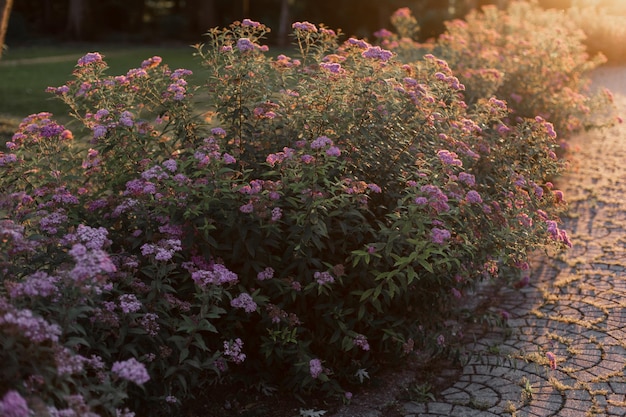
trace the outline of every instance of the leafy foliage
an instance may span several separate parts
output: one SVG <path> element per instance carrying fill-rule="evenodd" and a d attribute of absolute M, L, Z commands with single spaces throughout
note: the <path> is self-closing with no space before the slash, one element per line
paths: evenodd
<path fill-rule="evenodd" d="M 552 123 L 541 117 L 511 119 L 508 104 L 493 96 L 466 101 L 467 88 L 444 61 L 431 54 L 404 63 L 390 51 L 353 37 L 342 42 L 334 31 L 305 22 L 294 22 L 294 38 L 302 56 L 269 58 L 261 41 L 269 29 L 257 22 L 246 20 L 208 33 L 208 44 L 196 47 L 206 67 L 206 84 L 192 87 L 186 79 L 190 71 L 170 69 L 154 56 L 122 76 L 107 76 L 103 57 L 92 52 L 79 60 L 72 82 L 50 89 L 68 105 L 77 122 L 70 132 L 45 112 L 27 117 L 0 156 L 2 205 L 0 266 L 4 285 L 0 292 L 3 371 L 0 392 L 18 390 L 33 403 L 43 402 L 57 415 L 67 409 L 95 415 L 131 415 L 148 404 L 163 415 L 175 415 L 189 400 L 216 385 L 258 386 L 266 393 L 285 388 L 296 393 L 319 392 L 345 396 L 347 387 L 364 382 L 375 369 L 417 350 L 445 351 L 459 336 L 445 329 L 456 299 L 464 297 L 483 279 L 515 280 L 528 277 L 527 254 L 540 248 L 557 250 L 570 245 L 566 232 L 558 228 L 558 214 L 564 207 L 562 194 L 548 181 L 562 170 Z"/>

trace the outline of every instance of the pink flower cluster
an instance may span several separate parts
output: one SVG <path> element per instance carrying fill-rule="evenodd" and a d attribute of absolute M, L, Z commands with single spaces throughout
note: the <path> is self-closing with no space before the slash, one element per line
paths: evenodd
<path fill-rule="evenodd" d="M 370 350 L 370 346 L 368 342 L 367 337 L 361 334 L 358 334 L 358 335 L 354 337 L 353 342 L 354 345 L 360 348 L 364 351 L 368 351 Z"/>
<path fill-rule="evenodd" d="M 428 196 L 426 197 L 415 197 L 415 203 L 419 205 L 424 205 L 428 204 L 436 213 L 446 212 L 450 210 L 448 203 L 448 197 L 439 187 L 435 185 L 428 184 L 421 187 L 420 191 Z"/>
<path fill-rule="evenodd" d="M 211 266 L 206 266 L 207 269 L 195 269 L 195 267 L 190 267 L 191 275 L 192 280 L 199 286 L 203 288 L 212 285 L 218 285 L 233 284 L 237 282 L 238 278 L 237 274 L 229 270 L 223 264 L 214 264 Z"/>
<path fill-rule="evenodd" d="M 292 28 L 298 31 L 306 32 L 310 32 L 317 33 L 318 31 L 317 27 L 313 24 L 305 21 L 306 22 L 296 22 L 292 24 Z"/>
<path fill-rule="evenodd" d="M 250 294 L 246 293 L 241 293 L 236 297 L 231 300 L 230 305 L 235 308 L 239 308 L 243 310 L 248 313 L 252 313 L 257 310 L 258 306 Z"/>
<path fill-rule="evenodd" d="M 35 344 L 40 344 L 49 341 L 54 343 L 58 342 L 59 338 L 62 333 L 61 327 L 55 324 L 51 324 L 44 319 L 33 314 L 32 310 L 24 309 L 16 309 L 8 305 L 5 299 L 0 298 L 0 328 L 2 328 L 10 334 L 21 335 Z"/>
<path fill-rule="evenodd" d="M 22 146 L 41 142 L 43 140 L 52 140 L 67 141 L 73 139 L 73 134 L 62 125 L 57 123 L 51 119 L 52 114 L 47 112 L 40 112 L 42 113 L 33 114 L 23 119 L 16 132 L 12 137 L 11 141 L 6 143 L 7 149 L 14 150 Z"/>
<path fill-rule="evenodd" d="M 5 393 L 3 397 L 0 401 L 0 415 L 7 417 L 30 417 L 32 414 L 27 402 L 16 390 L 10 390 Z"/>
<path fill-rule="evenodd" d="M 373 59 L 378 60 L 382 62 L 387 62 L 392 58 L 393 54 L 391 51 L 385 50 L 378 46 L 370 47 L 360 54 L 365 58 Z"/>
<path fill-rule="evenodd" d="M 323 368 L 322 363 L 320 359 L 311 359 L 309 362 L 309 368 L 310 374 L 313 379 L 317 379 L 323 372 Z"/>
<path fill-rule="evenodd" d="M 144 364 L 133 358 L 132 358 L 125 361 L 114 362 L 111 369 L 112 373 L 121 379 L 132 382 L 138 385 L 142 385 L 149 381 L 150 377 Z"/>
<path fill-rule="evenodd" d="M 240 338 L 236 338 L 233 342 L 224 341 L 223 344 L 224 351 L 224 355 L 236 364 L 240 364 L 244 362 L 246 358 L 246 354 L 242 353 L 243 346 L 243 342 Z"/>
<path fill-rule="evenodd" d="M 320 286 L 327 284 L 331 284 L 335 282 L 335 278 L 328 272 L 326 271 L 322 272 L 316 271 L 314 274 L 314 278 Z"/>
<path fill-rule="evenodd" d="M 160 261 L 167 261 L 171 260 L 175 253 L 181 251 L 182 249 L 181 243 L 180 239 L 161 239 L 155 244 L 150 243 L 146 243 L 141 246 L 141 251 L 143 256 L 153 255 L 155 260 Z"/>

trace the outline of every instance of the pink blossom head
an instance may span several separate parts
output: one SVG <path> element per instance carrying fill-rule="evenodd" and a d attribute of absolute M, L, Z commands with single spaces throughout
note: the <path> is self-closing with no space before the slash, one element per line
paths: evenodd
<path fill-rule="evenodd" d="M 317 27 L 313 24 L 305 21 L 306 22 L 296 22 L 291 25 L 293 29 L 305 32 L 310 32 L 317 33 L 318 31 Z"/>
<path fill-rule="evenodd" d="M 162 61 L 162 58 L 158 56 L 153 56 L 153 57 L 143 61 L 141 65 L 141 68 L 146 69 L 154 68 L 158 66 Z"/>
<path fill-rule="evenodd" d="M 77 65 L 81 67 L 89 65 L 93 63 L 98 63 L 103 61 L 102 55 L 96 52 L 92 52 L 94 53 L 89 53 L 85 55 L 78 60 Z"/>
<path fill-rule="evenodd" d="M 240 38 L 237 42 L 237 47 L 239 51 L 244 52 L 252 51 L 254 50 L 256 46 L 250 39 L 246 38 Z"/>
<path fill-rule="evenodd" d="M 389 38 L 393 36 L 392 32 L 384 28 L 381 28 L 381 29 L 375 32 L 374 31 L 374 36 L 380 39 L 385 39 Z"/>
<path fill-rule="evenodd" d="M 257 28 L 261 26 L 261 24 L 260 22 L 249 20 L 251 19 L 245 18 L 247 19 L 243 19 L 242 24 L 243 27 Z"/>
<path fill-rule="evenodd" d="M 394 54 L 390 51 L 383 49 L 378 46 L 373 46 L 363 51 L 361 55 L 365 58 L 375 59 L 383 62 L 387 62 Z"/>
<path fill-rule="evenodd" d="M 396 18 L 394 19 L 401 18 L 410 18 L 411 16 L 411 11 L 408 7 L 405 7 L 397 9 L 394 13 L 393 12 L 392 18 Z"/>
<path fill-rule="evenodd" d="M 134 358 L 128 359 L 130 360 L 115 362 L 113 365 L 111 370 L 118 378 L 132 382 L 138 385 L 142 385 L 149 381 L 150 377 L 144 364 Z"/>
<path fill-rule="evenodd" d="M 0 412 L 3 416 L 12 417 L 27 417 L 31 415 L 31 410 L 30 410 L 26 401 L 18 392 L 14 390 L 9 390 L 0 401 Z"/>
<path fill-rule="evenodd" d="M 343 67 L 342 69 L 341 64 L 332 62 L 324 62 L 320 64 L 320 68 L 321 68 L 331 73 L 335 74 L 339 74 L 343 72 Z"/>
<path fill-rule="evenodd" d="M 311 359 L 309 362 L 309 369 L 311 377 L 315 379 L 319 377 L 322 374 L 323 370 L 322 364 L 321 360 L 317 359 Z"/>

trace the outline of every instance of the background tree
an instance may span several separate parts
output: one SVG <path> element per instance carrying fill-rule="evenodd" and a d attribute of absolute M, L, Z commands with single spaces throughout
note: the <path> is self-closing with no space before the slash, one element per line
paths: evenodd
<path fill-rule="evenodd" d="M 373 32 L 383 27 L 389 28 L 389 17 L 399 7 L 410 7 L 422 27 L 421 40 L 438 36 L 443 29 L 443 20 L 462 17 L 471 9 L 486 4 L 505 4 L 509 0 L 387 0 L 383 2 L 376 0 L 277 0 L 91 0 L 22 0 L 14 3 L 7 39 L 11 42 L 46 40 L 61 41 L 68 40 L 92 41 L 157 42 L 173 40 L 194 43 L 210 28 L 228 25 L 234 21 L 249 18 L 262 22 L 274 30 L 268 37 L 268 42 L 283 45 L 288 44 L 291 23 L 295 21 L 309 21 L 316 24 L 323 23 L 333 29 L 341 28 L 345 35 L 371 38 Z M 547 2 L 564 0 L 541 0 Z M 1 5 L 9 0 L 0 0 Z"/>
<path fill-rule="evenodd" d="M 10 14 L 12 6 L 13 0 L 0 0 L 0 60 L 4 49 L 4 41 L 6 33 L 8 26 Z"/>
<path fill-rule="evenodd" d="M 86 16 L 86 0 L 69 0 L 69 8 L 67 16 L 67 25 L 66 30 L 69 37 L 77 39 L 82 39 L 83 37 L 84 20 Z"/>

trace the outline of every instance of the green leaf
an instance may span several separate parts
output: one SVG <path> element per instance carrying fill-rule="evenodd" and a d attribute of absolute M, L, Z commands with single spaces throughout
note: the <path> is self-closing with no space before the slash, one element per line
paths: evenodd
<path fill-rule="evenodd" d="M 424 259 L 421 259 L 420 257 L 419 261 L 418 261 L 421 266 L 429 272 L 434 274 L 434 270 L 431 264 Z"/>
<path fill-rule="evenodd" d="M 371 298 L 375 290 L 375 288 L 368 288 L 367 290 L 363 291 L 363 292 L 360 297 L 359 302 L 363 302 L 363 301 L 368 299 Z"/>
<path fill-rule="evenodd" d="M 180 351 L 178 362 L 182 364 L 189 355 L 189 349 L 187 348 L 185 348 Z"/>

